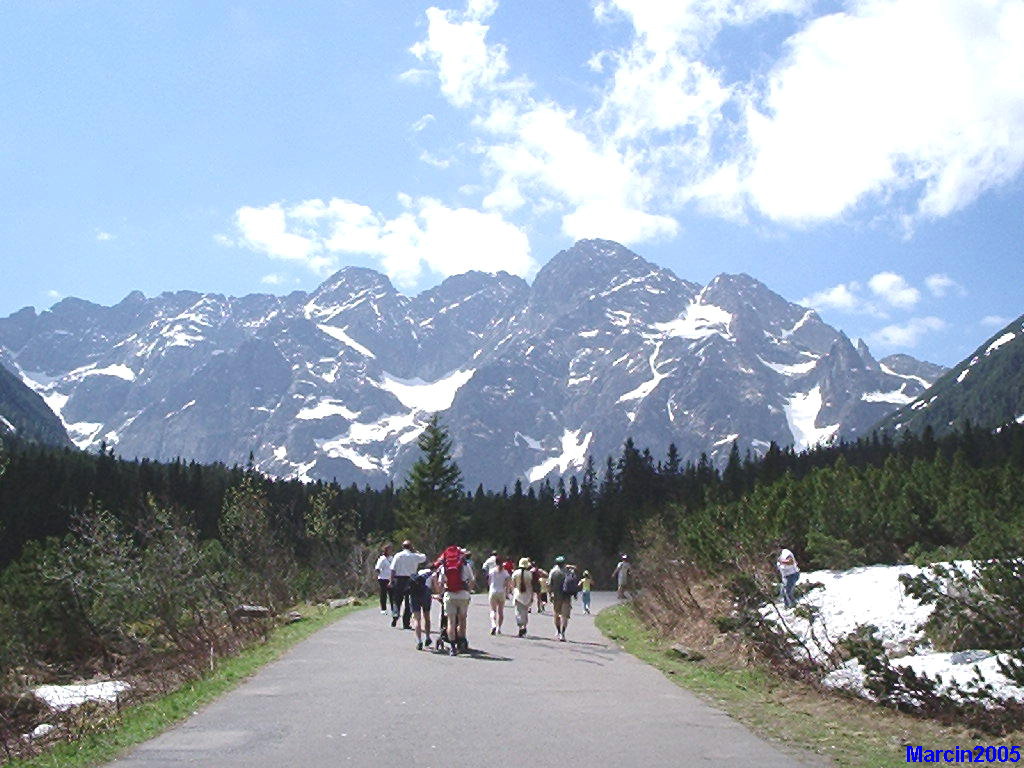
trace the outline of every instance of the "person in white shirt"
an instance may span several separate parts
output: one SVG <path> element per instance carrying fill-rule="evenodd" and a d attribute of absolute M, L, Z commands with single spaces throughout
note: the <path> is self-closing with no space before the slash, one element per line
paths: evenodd
<path fill-rule="evenodd" d="M 451 644 L 450 655 L 455 656 L 460 650 L 469 651 L 466 635 L 466 630 L 468 611 L 471 600 L 471 595 L 469 588 L 475 578 L 472 568 L 464 559 L 459 567 L 458 578 L 461 584 L 454 583 L 454 576 L 450 580 L 443 563 L 439 572 L 439 576 L 443 597 L 443 605 L 448 624 L 448 636 Z"/>
<path fill-rule="evenodd" d="M 500 634 L 504 618 L 504 608 L 510 589 L 510 576 L 500 563 L 496 555 L 490 560 L 491 564 L 487 571 L 487 576 L 489 588 L 489 595 L 491 626 L 491 635 Z"/>
<path fill-rule="evenodd" d="M 778 556 L 777 564 L 782 580 L 780 592 L 780 596 L 784 603 L 784 607 L 789 608 L 795 606 L 796 601 L 794 593 L 795 586 L 799 578 L 799 569 L 793 553 L 788 549 L 783 548 Z"/>
<path fill-rule="evenodd" d="M 511 583 L 513 591 L 513 600 L 518 628 L 518 637 L 526 636 L 529 611 L 533 598 L 533 575 L 531 569 L 531 561 L 525 557 L 520 559 L 518 569 L 514 570 L 511 576 Z"/>
<path fill-rule="evenodd" d="M 400 608 L 402 608 L 403 629 L 411 629 L 411 607 L 410 600 L 411 578 L 418 570 L 421 564 L 426 560 L 426 556 L 421 553 L 415 551 L 411 542 L 407 540 L 402 543 L 402 549 L 392 559 L 391 565 L 392 609 L 392 626 L 396 627 Z"/>
<path fill-rule="evenodd" d="M 376 563 L 375 568 L 377 576 L 379 591 L 380 611 L 382 615 L 388 614 L 388 605 L 391 593 L 390 587 L 391 575 L 391 552 L 390 545 L 385 545 L 382 549 L 381 554 Z M 390 604 L 393 606 L 393 599 Z"/>
<path fill-rule="evenodd" d="M 619 599 L 624 599 L 626 595 L 626 588 L 628 581 L 628 577 L 630 566 L 628 555 L 623 554 L 619 562 L 613 572 L 612 577 L 617 582 L 617 595 Z"/>

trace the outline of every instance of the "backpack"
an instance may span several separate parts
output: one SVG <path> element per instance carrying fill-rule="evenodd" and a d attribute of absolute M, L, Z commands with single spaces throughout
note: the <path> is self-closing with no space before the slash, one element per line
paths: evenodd
<path fill-rule="evenodd" d="M 577 595 L 580 590 L 580 579 L 574 570 L 566 570 L 561 586 L 561 591 L 563 595 L 572 597 Z"/>
<path fill-rule="evenodd" d="M 442 555 L 445 583 L 445 591 L 452 592 L 458 592 L 468 589 L 462 577 L 462 569 L 465 562 L 465 558 L 461 549 L 457 546 L 452 545 L 445 549 Z"/>

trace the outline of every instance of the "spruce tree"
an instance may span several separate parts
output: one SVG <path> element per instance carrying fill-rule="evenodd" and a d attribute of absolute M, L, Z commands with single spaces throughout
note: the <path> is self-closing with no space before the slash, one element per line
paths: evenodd
<path fill-rule="evenodd" d="M 441 546 L 459 532 L 459 516 L 463 492 L 461 471 L 452 457 L 452 441 L 436 415 L 431 418 L 417 442 L 422 455 L 411 468 L 400 496 L 399 519 L 407 535 L 420 539 L 426 546 Z"/>

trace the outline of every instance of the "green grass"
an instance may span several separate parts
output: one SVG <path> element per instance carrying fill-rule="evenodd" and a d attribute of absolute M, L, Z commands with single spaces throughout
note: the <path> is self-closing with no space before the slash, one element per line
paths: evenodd
<path fill-rule="evenodd" d="M 74 742 L 60 742 L 37 757 L 4 763 L 5 768 L 86 768 L 110 761 L 132 746 L 152 738 L 176 723 L 182 721 L 199 708 L 234 688 L 267 663 L 278 658 L 291 647 L 320 629 L 361 607 L 351 606 L 331 610 L 322 607 L 302 606 L 299 610 L 310 618 L 274 629 L 266 643 L 254 644 L 234 656 L 222 659 L 211 673 L 154 700 L 125 708 L 110 728 L 91 733 Z"/>
<path fill-rule="evenodd" d="M 888 710 L 867 702 L 819 692 L 810 686 L 778 676 L 765 667 L 725 666 L 683 660 L 668 651 L 669 642 L 657 637 L 645 628 L 627 604 L 604 610 L 597 618 L 597 627 L 625 650 L 662 671 L 670 680 L 702 697 L 761 735 L 786 747 L 812 752 L 826 757 L 836 766 L 862 768 L 906 765 L 906 744 L 937 748 L 967 747 L 979 744 L 1021 744 L 1020 738 L 997 739 Z"/>

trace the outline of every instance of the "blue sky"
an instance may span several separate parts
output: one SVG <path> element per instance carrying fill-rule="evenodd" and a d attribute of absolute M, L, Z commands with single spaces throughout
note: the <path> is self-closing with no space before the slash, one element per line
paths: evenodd
<path fill-rule="evenodd" d="M 360 263 L 386 272 L 409 294 L 469 268 L 504 269 L 530 278 L 551 255 L 583 236 L 616 239 L 681 276 L 703 282 L 721 272 L 746 271 L 791 300 L 805 300 L 852 337 L 863 336 L 878 355 L 900 350 L 945 364 L 959 360 L 999 326 L 1024 311 L 1024 0 L 604 0 L 572 3 L 472 0 L 441 4 L 347 0 L 302 3 L 126 3 L 49 1 L 0 4 L 0 315 L 70 295 L 110 304 L 137 288 L 149 295 L 184 288 L 233 294 L 310 289 L 338 266 Z"/>

